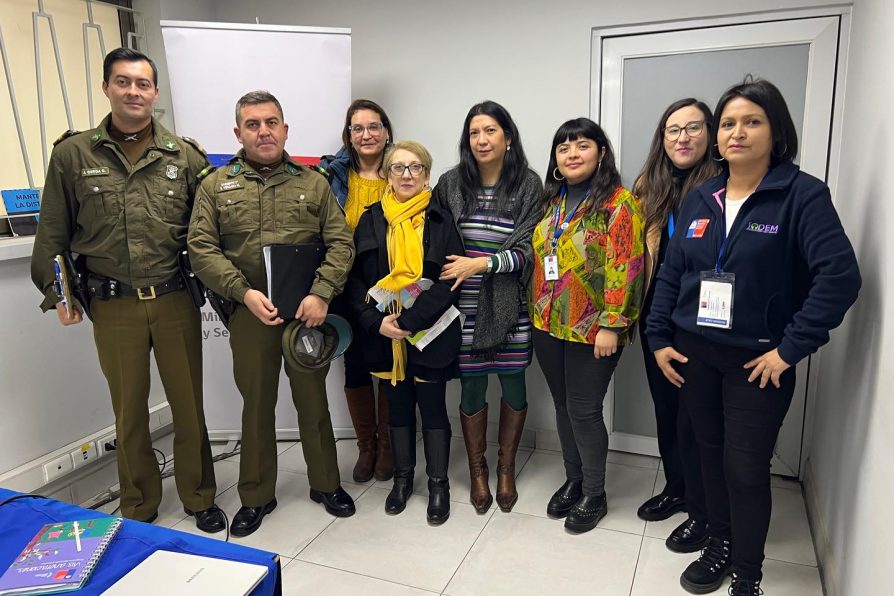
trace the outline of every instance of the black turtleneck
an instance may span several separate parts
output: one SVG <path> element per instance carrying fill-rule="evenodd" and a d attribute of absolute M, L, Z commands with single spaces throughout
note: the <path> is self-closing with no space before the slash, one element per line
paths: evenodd
<path fill-rule="evenodd" d="M 579 205 L 587 198 L 590 192 L 590 184 L 591 180 L 587 180 L 576 184 L 570 184 L 566 185 L 567 193 L 565 199 L 565 205 L 564 216 L 576 210 Z"/>

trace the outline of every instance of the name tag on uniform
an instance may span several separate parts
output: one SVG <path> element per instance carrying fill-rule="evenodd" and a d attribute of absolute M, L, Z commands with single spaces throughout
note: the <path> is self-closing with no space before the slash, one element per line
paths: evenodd
<path fill-rule="evenodd" d="M 551 255 L 544 257 L 544 268 L 545 280 L 550 281 L 557 281 L 559 278 L 559 273 L 558 260 L 556 255 Z"/>
<path fill-rule="evenodd" d="M 89 168 L 80 170 L 83 177 L 96 176 L 108 176 L 110 171 L 108 167 L 98 167 L 94 168 Z"/>
<path fill-rule="evenodd" d="M 701 276 L 697 322 L 697 326 L 731 329 L 733 317 L 733 300 L 735 281 L 735 274 L 726 272 L 702 271 Z"/>
<path fill-rule="evenodd" d="M 242 188 L 240 181 L 236 180 L 229 181 L 225 181 L 220 183 L 219 187 L 218 192 L 224 192 L 237 189 Z"/>

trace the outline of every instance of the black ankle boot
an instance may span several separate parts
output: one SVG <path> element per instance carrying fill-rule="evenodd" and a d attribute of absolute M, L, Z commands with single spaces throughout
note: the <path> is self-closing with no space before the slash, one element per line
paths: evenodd
<path fill-rule="evenodd" d="M 404 511 L 408 499 L 412 493 L 414 482 L 414 470 L 416 462 L 416 434 L 415 427 L 390 427 L 389 431 L 394 464 L 393 486 L 385 502 L 385 512 L 394 515 Z"/>
<path fill-rule="evenodd" d="M 427 511 L 427 521 L 433 525 L 440 525 L 448 519 L 450 511 L 450 499 L 448 473 L 449 456 L 451 443 L 451 429 L 423 429 L 423 442 L 426 461 L 426 470 L 428 477 L 429 501 Z"/>
<path fill-rule="evenodd" d="M 689 592 L 695 594 L 706 594 L 717 590 L 729 573 L 731 565 L 730 540 L 711 536 L 707 546 L 703 549 L 699 558 L 688 566 L 681 576 L 680 581 L 682 587 Z"/>
<path fill-rule="evenodd" d="M 733 573 L 731 586 L 729 587 L 728 594 L 731 596 L 760 596 L 764 594 L 764 592 L 760 587 L 760 580 L 746 579 L 739 577 L 737 573 Z"/>

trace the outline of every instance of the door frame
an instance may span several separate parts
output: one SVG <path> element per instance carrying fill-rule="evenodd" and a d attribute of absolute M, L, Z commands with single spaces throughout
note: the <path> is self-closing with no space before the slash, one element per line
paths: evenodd
<path fill-rule="evenodd" d="M 683 19 L 636 25 L 592 29 L 591 38 L 590 99 L 590 118 L 602 124 L 602 94 L 606 87 L 614 85 L 616 93 L 620 92 L 617 75 L 606 81 L 603 62 L 603 43 L 605 39 L 646 34 L 679 32 L 696 29 L 738 25 L 761 24 L 821 17 L 835 17 L 839 18 L 837 60 L 834 71 L 831 118 L 828 140 L 828 151 L 823 172 L 813 171 L 814 175 L 825 180 L 831 191 L 833 203 L 838 207 L 837 192 L 841 154 L 842 118 L 847 70 L 852 7 L 848 4 L 804 9 L 744 13 L 696 19 Z M 806 375 L 807 384 L 802 419 L 801 445 L 798 470 L 776 469 L 780 458 L 774 457 L 774 471 L 803 478 L 806 468 L 804 464 L 809 457 L 813 436 L 818 375 L 822 353 L 822 349 L 810 357 Z M 607 389 L 612 398 L 606 400 L 605 419 L 612 449 L 658 456 L 657 439 L 613 431 L 614 380 Z M 620 130 L 620 114 L 614 114 L 617 118 L 614 130 Z M 805 115 L 810 109 L 809 103 L 805 108 Z M 797 39 L 789 43 L 798 43 Z"/>

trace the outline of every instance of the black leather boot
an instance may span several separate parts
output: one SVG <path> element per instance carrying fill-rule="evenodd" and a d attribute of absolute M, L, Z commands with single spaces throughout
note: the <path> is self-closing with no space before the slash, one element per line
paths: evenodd
<path fill-rule="evenodd" d="M 731 549 L 730 540 L 726 538 L 710 537 L 707 546 L 703 549 L 699 558 L 688 566 L 681 576 L 680 581 L 682 587 L 687 591 L 694 594 L 706 594 L 717 590 L 729 574 L 731 566 Z"/>
<path fill-rule="evenodd" d="M 427 521 L 433 525 L 440 525 L 448 519 L 450 511 L 450 499 L 448 473 L 449 458 L 451 443 L 451 429 L 423 429 L 423 441 L 426 460 L 426 470 L 428 477 L 429 501 L 427 511 Z"/>
<path fill-rule="evenodd" d="M 552 496 L 547 506 L 547 516 L 555 518 L 562 518 L 567 516 L 573 506 L 582 496 L 582 480 L 567 480 Z"/>
<path fill-rule="evenodd" d="M 394 464 L 393 486 L 385 502 L 385 512 L 394 515 L 404 511 L 408 499 L 412 493 L 414 481 L 414 471 L 416 463 L 416 431 L 414 426 L 408 427 L 389 427 Z"/>
<path fill-rule="evenodd" d="M 731 586 L 729 587 L 728 594 L 732 596 L 760 596 L 764 594 L 764 592 L 760 587 L 760 580 L 749 579 L 741 578 L 737 573 L 733 573 Z"/>

